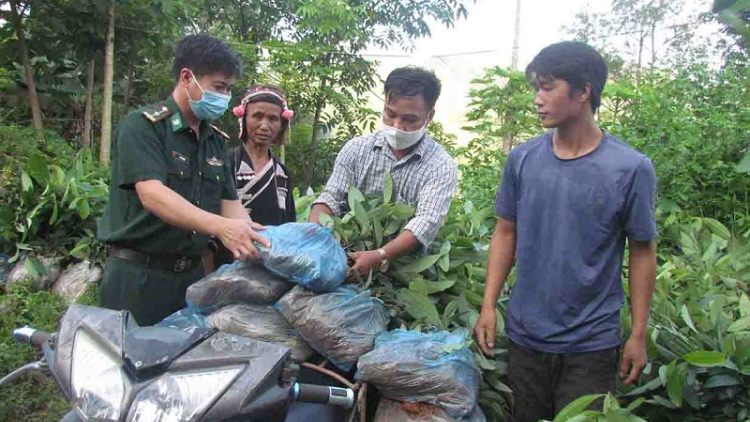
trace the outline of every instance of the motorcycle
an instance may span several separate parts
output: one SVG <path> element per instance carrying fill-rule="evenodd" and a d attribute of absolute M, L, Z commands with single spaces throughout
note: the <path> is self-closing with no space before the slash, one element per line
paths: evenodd
<path fill-rule="evenodd" d="M 347 409 L 349 420 L 354 420 L 359 402 L 354 388 L 297 383 L 300 367 L 292 359 L 289 350 L 282 346 L 226 333 L 210 328 L 197 328 L 191 332 L 160 326 L 139 327 L 128 311 L 118 311 L 73 304 L 61 320 L 58 332 L 52 334 L 26 327 L 16 329 L 13 334 L 16 341 L 29 344 L 40 349 L 44 355 L 39 362 L 26 365 L 0 379 L 1 388 L 29 371 L 49 371 L 66 399 L 74 405 L 74 409 L 63 418 L 61 422 L 217 422 L 221 421 L 282 422 L 296 403 L 307 403 Z"/>

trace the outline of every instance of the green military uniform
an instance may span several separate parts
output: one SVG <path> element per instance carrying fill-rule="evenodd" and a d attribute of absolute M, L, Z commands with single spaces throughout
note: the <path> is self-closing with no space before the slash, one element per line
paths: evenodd
<path fill-rule="evenodd" d="M 221 214 L 221 199 L 232 200 L 237 199 L 230 163 L 224 161 L 227 135 L 202 120 L 199 127 L 200 140 L 196 140 L 196 134 L 186 123 L 172 96 L 167 101 L 134 111 L 120 122 L 113 146 L 112 178 L 109 201 L 98 227 L 98 238 L 111 247 L 99 293 L 99 305 L 108 308 L 130 310 L 140 325 L 152 325 L 185 305 L 185 292 L 188 286 L 204 276 L 200 256 L 207 246 L 209 236 L 171 226 L 144 208 L 134 187 L 138 181 L 158 180 L 196 206 L 211 213 Z"/>

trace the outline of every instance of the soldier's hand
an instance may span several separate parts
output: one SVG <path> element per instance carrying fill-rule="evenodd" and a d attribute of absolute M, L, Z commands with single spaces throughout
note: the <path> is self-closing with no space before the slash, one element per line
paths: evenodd
<path fill-rule="evenodd" d="M 237 219 L 225 218 L 218 237 L 227 248 L 234 255 L 235 259 L 242 260 L 249 258 L 256 260 L 260 259 L 259 253 L 253 242 L 257 242 L 265 246 L 270 248 L 270 242 L 255 231 L 261 231 L 265 229 L 262 225 L 242 219 Z"/>

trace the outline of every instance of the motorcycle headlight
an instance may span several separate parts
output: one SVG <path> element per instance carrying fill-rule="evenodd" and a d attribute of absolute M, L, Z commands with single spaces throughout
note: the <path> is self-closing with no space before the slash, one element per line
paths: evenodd
<path fill-rule="evenodd" d="M 115 421 L 119 420 L 122 408 L 122 402 L 125 392 L 125 378 L 122 368 L 122 363 L 108 351 L 99 345 L 91 335 L 83 330 L 78 330 L 75 336 L 73 349 L 71 375 L 72 388 L 77 407 L 89 420 L 104 421 Z"/>
<path fill-rule="evenodd" d="M 196 420 L 223 392 L 233 381 L 242 370 L 244 366 L 235 366 L 218 369 L 206 370 L 197 370 L 163 375 L 139 393 L 134 402 L 130 418 L 130 422 L 190 422 Z"/>

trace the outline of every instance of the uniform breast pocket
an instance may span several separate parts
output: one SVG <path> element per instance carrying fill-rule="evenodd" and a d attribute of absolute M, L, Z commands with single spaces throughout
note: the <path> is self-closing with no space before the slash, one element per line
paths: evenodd
<path fill-rule="evenodd" d="M 167 171 L 167 187 L 168 187 L 188 200 L 192 200 L 190 191 L 191 181 L 191 172 L 188 164 L 184 162 L 174 159 L 173 159 L 168 162 Z"/>
<path fill-rule="evenodd" d="M 221 210 L 221 204 L 222 194 L 226 180 L 226 175 L 223 166 L 207 166 L 200 172 L 202 185 L 201 188 L 201 208 L 209 212 L 219 214 Z"/>

